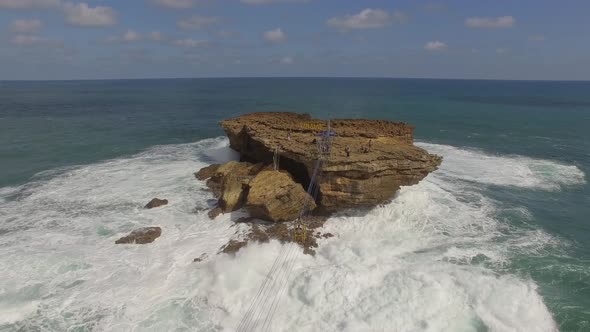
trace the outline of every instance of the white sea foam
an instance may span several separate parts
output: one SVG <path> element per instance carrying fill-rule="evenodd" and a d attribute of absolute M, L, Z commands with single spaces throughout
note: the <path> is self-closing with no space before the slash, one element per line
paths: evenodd
<path fill-rule="evenodd" d="M 209 162 L 234 158 L 224 139 L 210 139 L 191 144 L 156 147 L 138 155 L 61 171 L 52 177 L 45 173 L 34 183 L 2 191 L 13 198 L 0 202 L 0 227 L 9 233 L 0 233 L 0 329 L 48 330 L 153 331 L 234 331 L 282 246 L 276 242 L 249 245 L 235 256 L 217 255 L 219 248 L 231 237 L 245 229 L 246 225 L 233 223 L 231 215 L 223 215 L 211 222 L 206 215 L 207 201 L 213 198 L 191 174 Z M 315 257 L 295 253 L 294 269 L 270 328 L 274 331 L 477 331 L 552 331 L 557 328 L 532 279 L 493 272 L 508 262 L 516 251 L 534 255 L 545 245 L 558 241 L 539 229 L 517 229 L 497 219 L 498 209 L 496 203 L 458 180 L 503 184 L 494 171 L 504 161 L 515 164 L 523 163 L 523 157 L 488 157 L 481 153 L 439 145 L 421 146 L 445 156 L 443 167 L 418 185 L 401 189 L 393 203 L 376 208 L 361 216 L 341 214 L 327 221 L 324 231 L 337 235 L 323 241 Z M 113 244 L 117 238 L 137 227 L 159 225 L 164 232 L 154 243 L 138 246 Z M 145 210 L 141 207 L 153 197 L 167 198 L 171 203 L 158 209 Z M 566 185 L 558 177 L 537 177 L 537 188 Z M 465 153 L 479 160 L 453 172 Z M 516 182 L 526 181 L 530 173 L 518 172 L 506 175 Z M 515 209 L 525 219 L 532 218 L 523 207 Z M 207 256 L 202 263 L 192 263 L 193 258 Z M 568 165 L 556 170 L 570 172 Z"/>
<path fill-rule="evenodd" d="M 565 165 L 556 161 L 530 158 L 522 156 L 506 156 L 490 155 L 474 149 L 462 149 L 452 146 L 427 143 L 418 143 L 416 144 L 432 153 L 444 156 L 444 161 L 439 171 L 440 175 L 465 181 L 469 181 L 491 185 L 520 187 L 524 188 L 550 190 L 559 190 L 563 187 L 585 183 L 585 173 L 577 167 L 572 165 Z"/>

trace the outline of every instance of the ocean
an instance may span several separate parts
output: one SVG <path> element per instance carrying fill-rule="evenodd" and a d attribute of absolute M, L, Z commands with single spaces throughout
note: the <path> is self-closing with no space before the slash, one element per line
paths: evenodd
<path fill-rule="evenodd" d="M 278 243 L 252 244 L 232 256 L 217 253 L 229 238 L 238 236 L 249 226 L 234 223 L 235 216 L 223 215 L 212 221 L 206 216 L 213 197 L 192 173 L 206 165 L 235 159 L 218 121 L 252 111 L 302 111 L 321 118 L 365 118 L 403 121 L 415 125 L 416 145 L 444 157 L 441 167 L 417 185 L 402 188 L 392 202 L 366 211 L 345 211 L 331 217 L 323 227 L 335 237 L 321 240 L 315 257 L 298 253 L 294 259 L 294 267 L 269 330 L 277 331 L 590 331 L 590 82 L 477 81 L 465 80 L 306 78 L 230 79 L 207 79 L 15 82 L 0 82 L 0 326 L 0 331 L 232 331 L 237 327 L 282 246 Z M 162 226 L 162 236 L 152 244 L 132 246 L 114 245 L 114 240 L 141 226 Z M 151 211 L 141 208 L 153 197 L 167 198 L 171 204 Z"/>

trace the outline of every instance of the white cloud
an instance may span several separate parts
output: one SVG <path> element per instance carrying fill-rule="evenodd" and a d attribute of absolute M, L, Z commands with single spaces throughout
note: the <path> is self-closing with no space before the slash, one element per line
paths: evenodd
<path fill-rule="evenodd" d="M 403 22 L 407 19 L 406 15 L 400 12 L 396 12 L 390 13 L 384 10 L 367 8 L 357 14 L 331 18 L 327 22 L 328 25 L 341 30 L 364 29 L 381 28 L 395 22 Z"/>
<path fill-rule="evenodd" d="M 12 42 L 14 44 L 21 46 L 27 46 L 41 43 L 41 42 L 45 40 L 38 36 L 24 35 L 18 35 L 13 37 Z"/>
<path fill-rule="evenodd" d="M 63 42 L 59 41 L 53 41 L 34 35 L 17 35 L 12 38 L 11 42 L 15 45 L 23 47 L 24 46 L 43 46 L 48 47 L 63 48 Z"/>
<path fill-rule="evenodd" d="M 531 41 L 544 41 L 545 39 L 546 38 L 542 35 L 532 35 L 534 36 L 529 36 L 528 40 L 529 39 Z"/>
<path fill-rule="evenodd" d="M 509 52 L 510 50 L 506 48 L 498 48 L 497 50 L 496 48 L 496 53 L 500 54 L 504 54 Z"/>
<path fill-rule="evenodd" d="M 13 9 L 23 9 L 44 8 L 55 7 L 60 6 L 61 0 L 0 0 L 0 8 Z"/>
<path fill-rule="evenodd" d="M 264 32 L 264 37 L 267 41 L 275 43 L 282 42 L 286 40 L 287 38 L 286 34 L 283 32 L 281 28 L 276 28 L 278 29 L 271 30 Z"/>
<path fill-rule="evenodd" d="M 127 31 L 123 36 L 123 41 L 130 42 L 138 41 L 142 38 L 140 34 L 132 30 L 127 30 Z"/>
<path fill-rule="evenodd" d="M 431 41 L 427 43 L 426 43 L 424 47 L 426 50 L 433 51 L 439 51 L 446 50 L 448 47 L 446 43 L 438 41 Z"/>
<path fill-rule="evenodd" d="M 190 8 L 194 6 L 194 1 L 192 0 L 154 0 L 153 2 L 161 6 L 174 9 L 186 9 Z"/>
<path fill-rule="evenodd" d="M 281 64 L 292 64 L 294 63 L 294 59 L 293 58 L 289 56 L 286 56 L 280 59 L 280 61 Z"/>
<path fill-rule="evenodd" d="M 208 45 L 208 42 L 205 40 L 196 40 L 189 38 L 185 38 L 187 39 L 181 39 L 175 40 L 174 39 L 173 44 L 177 46 L 191 48 L 197 47 L 204 46 Z"/>
<path fill-rule="evenodd" d="M 303 3 L 311 1 L 309 0 L 240 0 L 240 2 L 249 5 L 264 5 L 276 3 Z"/>
<path fill-rule="evenodd" d="M 512 16 L 503 16 L 501 17 L 492 18 L 486 17 L 473 17 L 465 19 L 465 26 L 472 28 L 490 28 L 494 29 L 507 28 L 513 27 L 516 21 Z"/>
<path fill-rule="evenodd" d="M 140 34 L 133 30 L 128 30 L 121 36 L 113 36 L 108 39 L 109 41 L 114 42 L 134 42 L 139 41 L 143 38 Z"/>
<path fill-rule="evenodd" d="M 158 31 L 154 31 L 149 34 L 150 39 L 151 39 L 155 41 L 160 41 L 164 39 L 164 35 L 160 32 Z"/>
<path fill-rule="evenodd" d="M 66 22 L 72 25 L 88 27 L 97 27 L 114 25 L 117 21 L 117 13 L 113 8 L 104 6 L 90 7 L 85 3 L 74 4 L 72 3 L 66 3 L 64 6 L 64 12 L 66 16 Z"/>
<path fill-rule="evenodd" d="M 221 19 L 218 17 L 213 17 L 193 15 L 192 17 L 178 21 L 177 23 L 178 27 L 188 30 L 194 30 L 198 29 L 214 24 L 218 23 Z"/>
<path fill-rule="evenodd" d="M 42 26 L 42 22 L 40 20 L 34 19 L 16 19 L 18 20 L 14 20 L 11 26 L 11 30 L 14 32 L 21 33 L 35 33 L 39 31 Z"/>

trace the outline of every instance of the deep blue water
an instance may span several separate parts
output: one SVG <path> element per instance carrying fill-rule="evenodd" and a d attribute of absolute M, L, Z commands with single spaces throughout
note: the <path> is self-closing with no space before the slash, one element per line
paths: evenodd
<path fill-rule="evenodd" d="M 152 146 L 193 142 L 223 135 L 218 123 L 221 119 L 257 111 L 282 111 L 305 112 L 324 118 L 373 118 L 408 122 L 416 126 L 416 141 L 480 151 L 491 156 L 517 156 L 550 161 L 576 169 L 587 177 L 590 172 L 590 82 L 541 82 L 392 79 L 206 79 L 26 82 L 0 82 L 0 187 L 14 187 L 28 183 L 40 172 L 136 154 Z M 533 217 L 529 222 L 566 244 L 566 249 L 555 251 L 549 249 L 534 257 L 516 257 L 504 268 L 517 275 L 532 278 L 540 287 L 539 291 L 561 329 L 565 331 L 589 331 L 590 325 L 590 188 L 585 179 L 550 190 L 537 190 L 521 186 L 488 185 L 481 189 L 501 205 L 525 207 Z M 517 227 L 525 227 L 509 216 L 500 216 Z"/>

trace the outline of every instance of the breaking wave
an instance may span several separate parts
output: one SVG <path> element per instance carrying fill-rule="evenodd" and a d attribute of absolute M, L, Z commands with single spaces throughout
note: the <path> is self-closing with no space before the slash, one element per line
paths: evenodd
<path fill-rule="evenodd" d="M 0 188 L 0 256 L 11 258 L 0 260 L 0 331 L 25 330 L 69 331 L 80 330 L 122 331 L 234 331 L 280 249 L 280 243 L 252 244 L 233 256 L 216 254 L 221 246 L 247 225 L 233 223 L 231 214 L 209 221 L 206 210 L 212 197 L 201 182 L 194 180 L 192 173 L 209 163 L 235 159 L 224 138 L 215 138 L 189 144 L 158 146 L 134 156 L 40 174 L 22 187 Z M 323 230 L 336 236 L 322 241 L 315 258 L 298 252 L 290 281 L 271 326 L 272 331 L 359 331 L 392 330 L 448 331 L 552 331 L 558 329 L 533 280 L 506 272 L 502 269 L 516 254 L 537 255 L 541 248 L 561 245 L 559 240 L 539 229 L 517 227 L 498 218 L 502 213 L 526 220 L 533 218 L 524 207 L 503 208 L 474 188 L 472 184 L 515 185 L 548 191 L 584 181 L 584 174 L 574 166 L 516 156 L 494 156 L 444 145 L 420 143 L 423 148 L 446 157 L 441 168 L 416 186 L 402 188 L 393 202 L 365 212 L 343 213 L 328 219 Z M 162 227 L 162 236 L 152 244 L 140 246 L 116 246 L 113 241 L 135 228 L 154 225 Z M 148 211 L 141 207 L 153 197 L 168 198 L 169 205 Z M 206 257 L 202 263 L 192 263 L 195 257 Z"/>
<path fill-rule="evenodd" d="M 452 178 L 484 184 L 502 186 L 511 186 L 531 189 L 552 190 L 559 190 L 565 186 L 585 184 L 585 173 L 576 166 L 567 165 L 551 160 L 535 159 L 522 156 L 509 156 L 489 155 L 477 150 L 465 149 L 445 145 L 426 143 L 417 143 L 417 145 L 431 152 L 445 157 L 440 171 L 440 175 Z"/>

